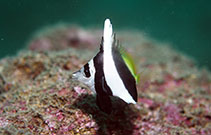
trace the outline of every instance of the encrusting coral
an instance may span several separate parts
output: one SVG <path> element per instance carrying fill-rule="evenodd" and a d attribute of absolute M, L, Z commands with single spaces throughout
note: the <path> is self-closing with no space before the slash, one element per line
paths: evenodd
<path fill-rule="evenodd" d="M 80 28 L 54 27 L 40 35 L 33 38 L 29 43 L 29 48 L 20 52 L 17 56 L 4 58 L 0 62 L 0 134 L 97 134 L 101 135 L 104 134 L 127 135 L 132 134 L 136 135 L 141 134 L 193 134 L 211 135 L 211 75 L 209 71 L 198 69 L 192 60 L 168 47 L 146 38 L 140 32 L 124 31 L 117 32 L 117 37 L 125 48 L 133 55 L 138 68 L 141 75 L 140 82 L 137 86 L 138 94 L 138 103 L 135 105 L 127 105 L 117 98 L 112 98 L 113 112 L 109 115 L 100 111 L 95 102 L 95 96 L 88 87 L 76 81 L 71 79 L 71 74 L 78 69 L 91 58 L 96 54 L 95 48 L 99 48 L 101 31 L 97 30 L 84 30 Z M 77 34 L 73 33 L 77 31 Z"/>

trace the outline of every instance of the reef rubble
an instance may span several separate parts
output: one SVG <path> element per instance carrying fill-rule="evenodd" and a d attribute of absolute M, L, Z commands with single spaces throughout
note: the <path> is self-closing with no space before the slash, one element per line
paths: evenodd
<path fill-rule="evenodd" d="M 138 102 L 136 105 L 130 104 L 123 108 L 122 101 L 116 98 L 112 98 L 113 110 L 112 114 L 108 115 L 100 111 L 95 102 L 95 96 L 89 88 L 75 80 L 71 79 L 71 74 L 78 69 L 96 54 L 99 47 L 102 31 L 95 29 L 83 29 L 79 27 L 59 26 L 54 26 L 39 32 L 28 43 L 28 48 L 21 51 L 15 56 L 11 57 L 7 57 L 0 60 L 0 134 L 76 134 L 91 135 L 89 134 L 122 135 L 141 135 L 150 134 L 177 135 L 181 134 L 188 135 L 211 135 L 211 73 L 205 69 L 199 69 L 193 60 L 181 53 L 173 49 L 166 43 L 160 43 L 144 36 L 141 32 L 129 31 L 117 31 L 117 37 L 122 45 L 132 54 L 140 74 L 140 82 L 137 86 L 138 94 Z"/>

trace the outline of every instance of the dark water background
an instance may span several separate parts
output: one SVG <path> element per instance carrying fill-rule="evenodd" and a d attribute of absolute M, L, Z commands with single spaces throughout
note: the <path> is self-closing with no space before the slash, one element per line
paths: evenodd
<path fill-rule="evenodd" d="M 14 55 L 19 50 L 24 47 L 26 42 L 33 34 L 37 30 L 45 26 L 55 24 L 59 22 L 76 23 L 86 27 L 90 26 L 95 26 L 102 27 L 104 19 L 108 17 L 110 18 L 117 29 L 123 29 L 128 28 L 137 29 L 145 32 L 145 34 L 159 41 L 172 43 L 172 46 L 182 52 L 196 59 L 201 68 L 205 66 L 211 69 L 211 0 L 185 0 L 181 1 L 177 0 L 139 0 L 135 1 L 123 0 L 108 0 L 104 1 L 96 0 L 34 0 L 36 1 L 28 0 L 0 0 L 0 58 L 10 55 Z"/>

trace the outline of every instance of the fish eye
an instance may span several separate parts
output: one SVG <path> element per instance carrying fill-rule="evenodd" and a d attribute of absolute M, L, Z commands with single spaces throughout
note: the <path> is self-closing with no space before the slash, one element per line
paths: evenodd
<path fill-rule="evenodd" d="M 88 63 L 84 65 L 84 72 L 86 77 L 89 78 L 91 75 L 89 69 L 89 64 Z"/>

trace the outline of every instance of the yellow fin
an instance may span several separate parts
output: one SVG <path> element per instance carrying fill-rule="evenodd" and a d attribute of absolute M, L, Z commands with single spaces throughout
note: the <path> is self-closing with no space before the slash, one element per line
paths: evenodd
<path fill-rule="evenodd" d="M 137 73 L 137 71 L 134 61 L 132 57 L 123 47 L 119 46 L 119 50 L 122 57 L 124 61 L 129 69 L 131 73 L 134 77 L 136 81 L 136 83 L 139 83 L 140 79 L 140 74 Z"/>

